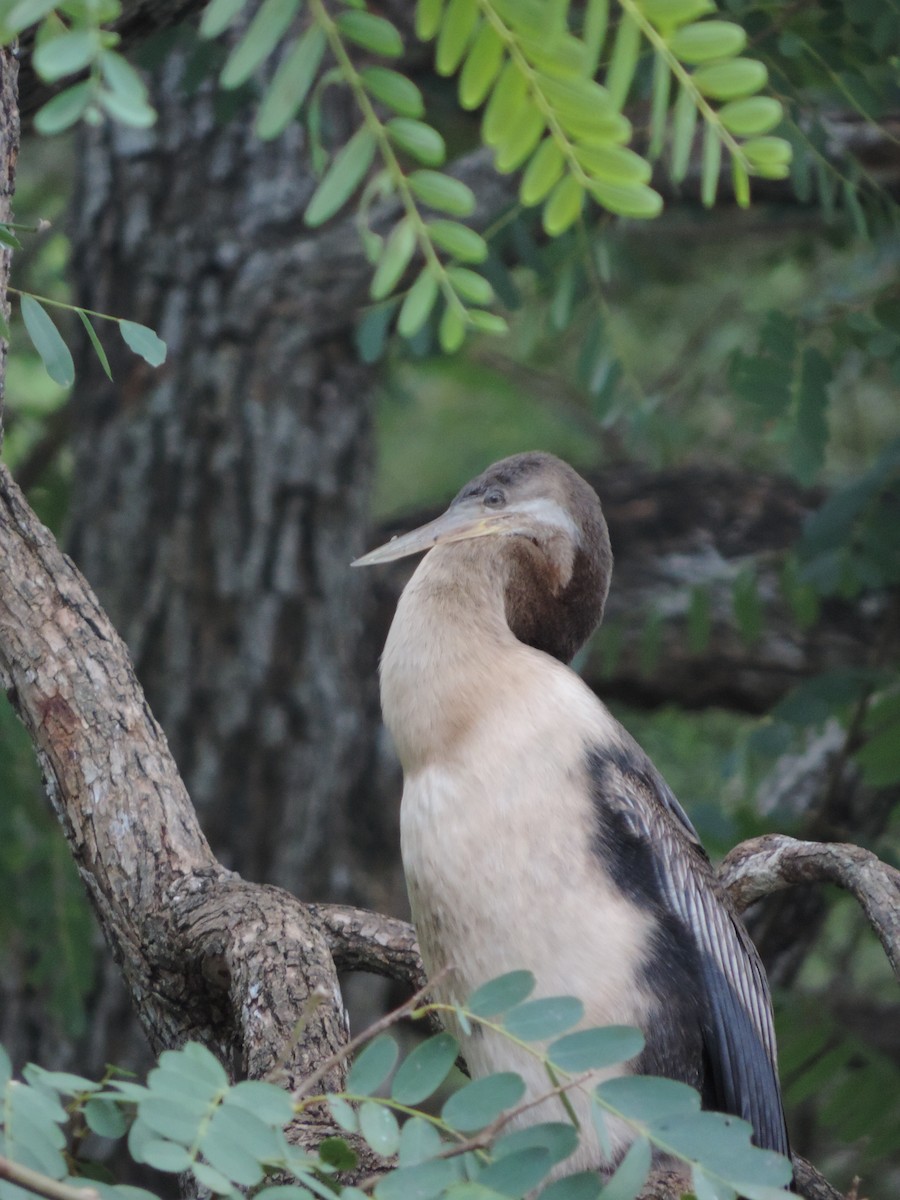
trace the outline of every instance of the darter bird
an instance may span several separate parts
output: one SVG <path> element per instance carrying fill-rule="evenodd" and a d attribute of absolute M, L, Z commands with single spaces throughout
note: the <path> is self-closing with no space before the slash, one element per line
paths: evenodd
<path fill-rule="evenodd" d="M 627 1024 L 642 1029 L 646 1046 L 636 1059 L 597 1075 L 660 1074 L 696 1087 L 705 1107 L 749 1120 L 759 1146 L 788 1154 L 768 987 L 758 953 L 718 881 L 688 816 L 644 752 L 567 664 L 601 619 L 613 565 L 609 537 L 597 494 L 569 465 L 547 453 L 525 453 L 497 462 L 465 486 L 440 518 L 358 559 L 354 566 L 376 565 L 428 550 L 401 596 L 381 660 L 381 708 L 403 766 L 402 854 L 411 907 L 427 974 L 438 977 L 437 998 L 458 1004 L 483 982 L 515 969 L 530 969 L 536 980 L 535 996 L 574 995 L 584 1004 L 584 1025 Z M 523 1076 L 531 1099 L 548 1092 L 547 1077 L 538 1061 L 498 1034 L 454 1028 L 473 1076 L 509 1069 Z M 565 1170 L 609 1167 L 588 1119 L 582 1122 L 582 1143 Z M 614 1163 L 634 1135 L 611 1122 Z M 528 1120 L 562 1119 L 558 1100 L 528 1113 Z"/>

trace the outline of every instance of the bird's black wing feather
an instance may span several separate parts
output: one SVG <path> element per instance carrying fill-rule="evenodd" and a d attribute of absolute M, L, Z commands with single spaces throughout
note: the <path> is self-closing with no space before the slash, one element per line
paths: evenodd
<path fill-rule="evenodd" d="M 620 884 L 638 901 L 654 906 L 668 936 L 687 938 L 690 958 L 698 973 L 698 1001 L 691 1007 L 701 1025 L 705 1064 L 703 1089 L 708 1106 L 743 1117 L 753 1125 L 759 1146 L 790 1154 L 777 1074 L 772 1010 L 766 977 L 756 949 L 716 877 L 688 816 L 645 754 L 624 733 L 620 747 L 594 747 L 587 756 L 597 811 L 597 849 L 609 866 L 621 872 Z M 615 855 L 624 855 L 625 866 L 612 866 Z"/>

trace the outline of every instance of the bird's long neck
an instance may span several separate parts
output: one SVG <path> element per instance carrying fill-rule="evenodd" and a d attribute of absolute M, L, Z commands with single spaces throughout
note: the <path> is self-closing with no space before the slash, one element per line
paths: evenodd
<path fill-rule="evenodd" d="M 478 540 L 437 547 L 425 557 L 402 594 L 381 661 L 381 687 L 383 715 L 407 775 L 451 755 L 488 704 L 497 701 L 501 680 L 509 680 L 501 665 L 524 649 L 507 626 L 504 603 L 506 581 L 503 559 Z"/>

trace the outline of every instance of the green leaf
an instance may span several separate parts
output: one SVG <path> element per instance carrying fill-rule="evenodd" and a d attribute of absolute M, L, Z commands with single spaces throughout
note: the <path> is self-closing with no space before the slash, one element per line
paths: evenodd
<path fill-rule="evenodd" d="M 508 333 L 508 324 L 503 318 L 496 314 L 482 309 L 472 309 L 467 312 L 468 323 L 471 327 L 481 332 L 497 335 L 502 335 Z"/>
<path fill-rule="evenodd" d="M 758 91 L 767 83 L 768 73 L 765 65 L 756 59 L 737 58 L 728 62 L 704 66 L 695 71 L 692 77 L 694 84 L 703 95 L 719 100 L 731 100 L 746 96 Z"/>
<path fill-rule="evenodd" d="M 750 203 L 750 196 L 749 175 L 743 163 L 737 156 L 732 156 L 732 180 L 735 199 L 738 207 L 746 209 Z"/>
<path fill-rule="evenodd" d="M 719 111 L 719 118 L 726 129 L 737 136 L 744 137 L 757 136 L 767 133 L 783 119 L 783 109 L 779 101 L 769 96 L 757 96 L 744 99 L 736 100 L 724 105 Z"/>
<path fill-rule="evenodd" d="M 84 83 L 75 84 L 50 100 L 35 113 L 35 127 L 38 133 L 43 133 L 46 138 L 55 133 L 59 133 L 70 128 L 83 116 L 91 101 L 95 91 L 88 79 Z"/>
<path fill-rule="evenodd" d="M 545 118 L 535 105 L 525 102 L 510 126 L 505 137 L 496 144 L 495 167 L 501 173 L 507 173 L 518 168 L 534 151 L 545 129 Z"/>
<path fill-rule="evenodd" d="M 644 1043 L 643 1035 L 637 1030 L 627 1026 L 608 1026 L 587 1029 L 568 1034 L 553 1042 L 548 1049 L 547 1056 L 558 1068 L 575 1073 L 592 1069 L 597 1069 L 629 1060 L 642 1051 Z"/>
<path fill-rule="evenodd" d="M 220 86 L 226 89 L 234 89 L 244 84 L 280 42 L 298 10 L 300 0 L 263 0 L 240 42 L 233 48 L 220 74 Z"/>
<path fill-rule="evenodd" d="M 447 306 L 441 318 L 439 329 L 439 342 L 442 349 L 446 354 L 451 354 L 457 351 L 463 343 L 465 338 L 465 323 L 463 317 L 455 306 Z"/>
<path fill-rule="evenodd" d="M 395 1115 L 387 1107 L 374 1101 L 367 1101 L 361 1105 L 359 1112 L 360 1131 L 368 1144 L 375 1152 L 386 1158 L 390 1157 L 396 1152 L 399 1145 L 400 1131 Z"/>
<path fill-rule="evenodd" d="M 95 81 L 90 79 L 59 92 L 38 111 L 34 120 L 34 128 L 43 135 L 50 135 L 58 133 L 70 127 L 88 110 L 95 90 Z M 90 107 L 89 118 L 95 126 L 101 119 L 96 107 Z"/>
<path fill-rule="evenodd" d="M 505 974 L 482 985 L 468 999 L 465 1008 L 473 1014 L 480 1017 L 490 1017 L 505 1011 L 522 1002 L 531 994 L 535 986 L 535 979 L 532 972 L 521 970 Z"/>
<path fill-rule="evenodd" d="M 736 1195 L 733 1189 L 720 1181 L 711 1181 L 698 1164 L 693 1164 L 691 1177 L 695 1200 L 737 1200 Z"/>
<path fill-rule="evenodd" d="M 650 125 L 651 133 L 647 156 L 654 161 L 661 155 L 665 140 L 672 77 L 668 62 L 662 50 L 657 48 L 654 54 Z"/>
<path fill-rule="evenodd" d="M 386 129 L 393 142 L 402 150 L 427 166 L 436 166 L 442 163 L 446 155 L 446 150 L 443 138 L 437 131 L 424 122 L 409 118 L 397 117 L 387 122 Z"/>
<path fill-rule="evenodd" d="M 645 184 L 651 179 L 652 169 L 648 161 L 628 148 L 617 146 L 596 146 L 578 148 L 575 155 L 583 169 L 589 174 L 595 177 L 598 183 L 620 185 Z"/>
<path fill-rule="evenodd" d="M 382 1177 L 375 1186 L 374 1194 L 377 1200 L 434 1200 L 448 1186 L 459 1177 L 459 1166 L 457 1160 L 437 1159 L 397 1169 Z"/>
<path fill-rule="evenodd" d="M 666 31 L 717 10 L 713 0 L 641 0 L 641 8 L 647 18 L 660 29 Z"/>
<path fill-rule="evenodd" d="M 86 331 L 104 372 L 109 380 L 112 381 L 112 375 L 110 366 L 107 355 L 91 322 L 87 314 L 82 309 L 77 309 L 78 315 Z"/>
<path fill-rule="evenodd" d="M 490 304 L 494 297 L 493 289 L 489 281 L 479 274 L 464 267 L 450 266 L 447 272 L 448 276 L 455 291 L 467 302 L 482 306 Z"/>
<path fill-rule="evenodd" d="M 74 363 L 70 352 L 49 315 L 40 303 L 33 296 L 23 295 L 20 299 L 21 312 L 26 329 L 33 344 L 38 353 L 49 376 L 62 387 L 70 387 L 74 380 Z"/>
<path fill-rule="evenodd" d="M 407 180 L 412 191 L 421 201 L 430 207 L 454 216 L 468 216 L 475 210 L 476 202 L 474 194 L 467 184 L 443 173 L 429 170 L 417 170 L 410 174 Z"/>
<path fill-rule="evenodd" d="M 494 1074 L 471 1081 L 450 1097 L 442 1108 L 442 1118 L 454 1128 L 462 1132 L 473 1132 L 486 1126 L 504 1111 L 516 1105 L 524 1095 L 525 1085 L 520 1076 L 509 1072 Z"/>
<path fill-rule="evenodd" d="M 377 66 L 368 66 L 363 68 L 360 74 L 366 88 L 373 97 L 401 116 L 416 118 L 421 117 L 425 110 L 421 92 L 417 85 L 405 76 L 388 68 Z"/>
<path fill-rule="evenodd" d="M 372 53 L 385 57 L 395 58 L 403 54 L 403 41 L 396 27 L 387 19 L 359 9 L 345 9 L 336 16 L 335 22 L 341 35 Z"/>
<path fill-rule="evenodd" d="M 478 0 L 450 0 L 441 25 L 435 52 L 435 68 L 440 75 L 451 75 L 456 71 L 480 20 Z"/>
<path fill-rule="evenodd" d="M 229 27 L 233 24 L 246 5 L 247 0 L 212 0 L 204 10 L 199 27 L 200 36 L 205 39 L 210 39 L 218 37 Z"/>
<path fill-rule="evenodd" d="M 118 324 L 120 333 L 129 348 L 154 367 L 158 367 L 165 361 L 167 353 L 166 343 L 150 328 L 141 324 L 129 321 L 121 320 Z"/>
<path fill-rule="evenodd" d="M 338 1137 L 328 1137 L 319 1143 L 318 1150 L 319 1156 L 322 1161 L 340 1171 L 350 1171 L 357 1165 L 357 1156 L 344 1138 Z"/>
<path fill-rule="evenodd" d="M 520 199 L 523 205 L 530 206 L 540 202 L 556 184 L 563 172 L 565 160 L 562 152 L 552 137 L 546 137 L 532 157 L 523 175 L 520 190 Z"/>
<path fill-rule="evenodd" d="M 617 1077 L 601 1083 L 596 1090 L 598 1098 L 612 1106 L 615 1111 L 625 1117 L 648 1123 L 673 1115 L 689 1114 L 700 1110 L 700 1099 L 696 1090 L 683 1083 L 660 1077 L 627 1075 Z"/>
<path fill-rule="evenodd" d="M 398 319 L 398 331 L 405 339 L 414 336 L 425 324 L 437 299 L 438 289 L 438 281 L 432 270 L 427 266 L 419 275 L 403 302 Z"/>
<path fill-rule="evenodd" d="M 671 165 L 670 174 L 674 183 L 681 183 L 685 179 L 690 162 L 697 117 L 697 110 L 693 96 L 685 86 L 679 89 L 674 109 L 672 134 Z"/>
<path fill-rule="evenodd" d="M 747 39 L 743 28 L 731 22 L 716 20 L 709 20 L 682 26 L 668 40 L 669 48 L 681 61 L 693 65 L 699 64 L 722 58 L 731 58 L 740 53 L 745 47 Z"/>
<path fill-rule="evenodd" d="M 543 227 L 549 236 L 556 237 L 570 227 L 579 218 L 584 200 L 584 190 L 578 180 L 570 175 L 565 175 L 551 192 L 543 210 L 542 219 Z"/>
<path fill-rule="evenodd" d="M 404 1124 L 401 1131 L 398 1155 L 400 1166 L 408 1166 L 434 1158 L 441 1147 L 441 1137 L 433 1124 L 421 1117 L 411 1117 Z"/>
<path fill-rule="evenodd" d="M 38 22 L 48 15 L 57 5 L 60 0 L 20 0 L 20 2 L 13 5 L 2 21 L 3 28 L 11 33 L 19 33 L 29 26 Z"/>
<path fill-rule="evenodd" d="M 385 245 L 370 287 L 370 294 L 375 299 L 382 299 L 392 292 L 408 267 L 416 248 L 416 229 L 410 218 L 405 218 L 395 226 Z"/>
<path fill-rule="evenodd" d="M 498 77 L 504 58 L 504 43 L 492 25 L 484 23 L 479 30 L 461 72 L 459 84 L 459 96 L 461 107 L 469 110 L 477 108 L 483 103 Z"/>
<path fill-rule="evenodd" d="M 294 1108 L 289 1094 L 281 1088 L 267 1082 L 256 1080 L 246 1080 L 238 1083 L 230 1089 L 224 1100 L 225 1105 L 247 1110 L 261 1120 L 275 1127 L 281 1127 L 289 1123 L 294 1115 Z"/>
<path fill-rule="evenodd" d="M 620 20 L 606 76 L 606 85 L 613 103 L 618 110 L 622 108 L 630 90 L 639 58 L 641 39 L 641 34 L 638 24 L 628 12 L 623 11 Z"/>
<path fill-rule="evenodd" d="M 179 1173 L 190 1168 L 192 1164 L 192 1156 L 186 1148 L 173 1142 L 155 1138 L 146 1140 L 141 1147 L 141 1156 L 137 1160 L 164 1172 L 171 1173 Z"/>
<path fill-rule="evenodd" d="M 440 29 L 443 10 L 443 0 L 418 0 L 416 5 L 415 22 L 415 31 L 418 38 L 423 41 L 429 41 L 433 39 Z"/>
<path fill-rule="evenodd" d="M 37 74 L 46 82 L 54 82 L 65 76 L 84 70 L 91 64 L 98 53 L 101 45 L 98 30 L 81 30 L 68 32 L 55 37 L 42 40 L 32 54 L 32 63 Z"/>
<path fill-rule="evenodd" d="M 263 1169 L 256 1157 L 247 1150 L 230 1132 L 224 1131 L 216 1127 L 217 1112 L 211 1127 L 204 1132 L 199 1144 L 204 1157 L 212 1168 L 234 1183 L 242 1187 L 253 1187 L 260 1182 L 264 1175 Z"/>
<path fill-rule="evenodd" d="M 217 1194 L 232 1197 L 234 1192 L 234 1185 L 220 1172 L 208 1164 L 195 1162 L 192 1168 L 193 1173 L 198 1182 L 204 1187 Z"/>
<path fill-rule="evenodd" d="M 460 261 L 477 263 L 485 260 L 488 255 L 488 247 L 483 237 L 474 230 L 457 222 L 445 220 L 432 220 L 427 226 L 430 235 L 435 244 Z"/>
<path fill-rule="evenodd" d="M 91 1098 L 84 1106 L 83 1111 L 85 1122 L 90 1129 L 99 1136 L 112 1139 L 117 1139 L 123 1136 L 127 1132 L 128 1124 L 119 1105 L 108 1100 L 102 1100 Z"/>
<path fill-rule="evenodd" d="M 493 1147 L 493 1156 L 497 1159 L 516 1153 L 523 1149 L 536 1147 L 543 1148 L 549 1155 L 552 1164 L 565 1160 L 578 1146 L 578 1133 L 572 1124 L 567 1122 L 547 1122 L 528 1126 L 503 1135 L 496 1140 Z"/>
<path fill-rule="evenodd" d="M 121 124 L 135 128 L 150 128 L 157 119 L 157 113 L 148 103 L 132 96 L 105 90 L 101 90 L 97 97 L 102 107 L 117 121 Z"/>
<path fill-rule="evenodd" d="M 446 1032 L 433 1036 L 415 1048 L 400 1065 L 392 1082 L 391 1095 L 393 1099 L 408 1106 L 417 1105 L 430 1096 L 440 1087 L 452 1069 L 459 1051 L 456 1039 Z"/>
<path fill-rule="evenodd" d="M 579 1022 L 584 1014 L 584 1007 L 581 1001 L 571 996 L 556 996 L 529 1000 L 507 1011 L 502 1022 L 508 1033 L 525 1041 L 537 1041 L 557 1036 Z"/>
<path fill-rule="evenodd" d="M 332 217 L 340 210 L 360 184 L 371 164 L 376 150 L 376 141 L 370 130 L 363 125 L 350 139 L 335 158 L 319 184 L 308 205 L 304 219 L 308 226 L 317 227 Z"/>
<path fill-rule="evenodd" d="M 751 139 L 743 144 L 742 149 L 752 169 L 757 173 L 767 178 L 785 178 L 789 172 L 792 150 L 791 144 L 782 138 L 769 136 Z"/>
<path fill-rule="evenodd" d="M 704 130 L 703 147 L 701 165 L 701 201 L 705 207 L 711 208 L 715 203 L 720 174 L 722 146 L 717 129 L 712 123 L 706 123 Z"/>
<path fill-rule="evenodd" d="M 396 1041 L 390 1035 L 380 1035 L 362 1049 L 353 1062 L 347 1080 L 347 1091 L 354 1094 L 371 1095 L 383 1084 L 395 1066 L 399 1052 Z"/>
<path fill-rule="evenodd" d="M 582 37 L 587 59 L 587 76 L 591 77 L 595 74 L 606 37 L 609 20 L 609 0 L 588 0 L 585 9 Z"/>
<path fill-rule="evenodd" d="M 612 1176 L 603 1187 L 602 1200 L 635 1200 L 644 1185 L 650 1170 L 652 1155 L 650 1145 L 646 1137 L 640 1136 L 632 1143 L 623 1159 Z"/>
<path fill-rule="evenodd" d="M 494 147 L 504 138 L 511 123 L 517 115 L 522 105 L 527 102 L 527 87 L 524 79 L 516 64 L 510 61 L 504 66 L 494 87 L 482 121 L 482 137 L 486 145 Z"/>
<path fill-rule="evenodd" d="M 256 122 L 256 133 L 260 138 L 267 140 L 278 136 L 294 118 L 305 100 L 319 69 L 326 45 L 325 33 L 318 25 L 312 24 L 300 39 L 294 43 L 280 64 L 266 92 Z"/>
<path fill-rule="evenodd" d="M 597 1200 L 599 1182 L 597 1173 L 588 1171 L 568 1176 L 555 1181 L 541 1191 L 541 1200 Z"/>
<path fill-rule="evenodd" d="M 661 195 L 652 188 L 638 184 L 623 186 L 596 183 L 591 185 L 590 192 L 593 198 L 606 209 L 621 216 L 639 219 L 653 219 L 662 211 L 663 203 Z"/>
<path fill-rule="evenodd" d="M 495 1159 L 478 1175 L 478 1184 L 510 1197 L 520 1197 L 532 1191 L 546 1176 L 554 1163 L 548 1150 L 540 1146 L 529 1146 Z"/>
<path fill-rule="evenodd" d="M 148 88 L 141 76 L 122 55 L 110 50 L 104 50 L 100 57 L 100 66 L 103 77 L 113 92 L 135 104 L 147 104 Z"/>
<path fill-rule="evenodd" d="M 6 246 L 12 249 L 22 249 L 22 244 L 7 224 L 0 223 L 0 245 Z"/>

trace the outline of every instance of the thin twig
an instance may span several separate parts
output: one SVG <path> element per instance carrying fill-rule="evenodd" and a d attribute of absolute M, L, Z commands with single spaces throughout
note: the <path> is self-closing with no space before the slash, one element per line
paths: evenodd
<path fill-rule="evenodd" d="M 342 1048 L 326 1058 L 315 1071 L 308 1076 L 292 1094 L 292 1100 L 296 1105 L 315 1088 L 333 1068 L 349 1056 L 362 1044 L 371 1040 L 381 1032 L 410 1015 L 431 989 L 445 976 L 449 973 L 449 968 L 445 968 L 399 1007 L 381 1018 L 355 1037 L 349 1040 Z"/>
<path fill-rule="evenodd" d="M 88 1187 L 83 1188 L 52 1179 L 32 1169 L 12 1161 L 4 1156 L 0 1156 L 0 1179 L 4 1179 L 48 1200 L 100 1200 L 98 1190 Z"/>

